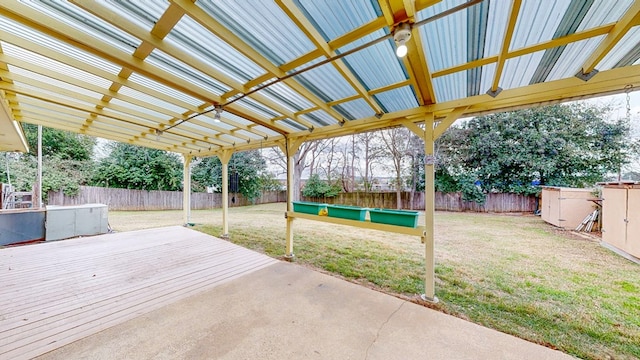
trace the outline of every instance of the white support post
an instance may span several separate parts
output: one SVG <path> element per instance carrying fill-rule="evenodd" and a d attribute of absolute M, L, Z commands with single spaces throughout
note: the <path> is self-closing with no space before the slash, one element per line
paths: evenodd
<path fill-rule="evenodd" d="M 222 166 L 222 216 L 223 228 L 221 238 L 229 239 L 228 214 L 228 206 L 229 202 L 228 189 L 229 186 L 228 181 L 228 164 L 234 152 L 230 150 L 224 150 L 219 156 Z"/>
<path fill-rule="evenodd" d="M 183 222 L 184 226 L 188 226 L 190 222 L 191 198 L 191 180 L 190 167 L 192 156 L 190 155 L 184 155 L 183 180 Z"/>
<path fill-rule="evenodd" d="M 434 113 L 427 113 L 425 119 L 424 143 L 425 157 L 425 237 L 425 292 L 422 296 L 423 300 L 435 303 L 439 301 L 435 295 L 435 270 L 434 237 L 435 187 L 434 185 L 435 175 L 434 163 L 435 165 L 434 150 Z"/>
<path fill-rule="evenodd" d="M 42 165 L 42 131 L 43 133 L 42 125 L 38 125 L 38 141 L 37 147 L 38 145 L 37 162 L 38 171 L 37 178 L 37 204 L 38 208 L 43 208 L 42 197 L 42 170 L 43 172 Z"/>

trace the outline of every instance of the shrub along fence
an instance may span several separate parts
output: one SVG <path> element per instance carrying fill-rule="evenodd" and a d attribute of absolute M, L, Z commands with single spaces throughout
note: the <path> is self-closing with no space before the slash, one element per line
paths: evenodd
<path fill-rule="evenodd" d="M 98 203 L 107 204 L 110 210 L 171 210 L 182 209 L 182 192 L 176 191 L 152 191 L 81 186 L 78 196 L 65 196 L 62 191 L 52 191 L 48 193 L 48 205 L 75 205 L 91 203 Z M 484 205 L 463 201 L 460 193 L 445 193 L 435 192 L 435 204 L 436 210 L 452 211 L 494 212 L 498 213 L 513 212 L 535 212 L 537 203 L 535 197 L 516 194 L 487 194 L 486 201 Z M 375 208 L 396 208 L 396 192 L 353 192 L 340 194 L 333 198 L 310 198 L 302 197 L 302 200 Z M 252 202 L 240 194 L 230 194 L 230 206 L 242 206 L 267 203 L 286 202 L 286 191 L 281 191 L 265 192 Z M 220 208 L 222 197 L 220 193 L 191 193 L 191 210 Z M 424 193 L 414 192 L 413 206 L 410 206 L 410 192 L 402 192 L 401 196 L 404 209 L 424 210 Z"/>

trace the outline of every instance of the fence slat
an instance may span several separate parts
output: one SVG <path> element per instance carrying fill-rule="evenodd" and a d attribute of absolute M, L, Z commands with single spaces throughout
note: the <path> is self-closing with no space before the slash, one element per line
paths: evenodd
<path fill-rule="evenodd" d="M 533 196 L 527 196 L 518 194 L 504 193 L 492 193 L 486 195 L 486 200 L 484 205 L 479 205 L 473 202 L 463 201 L 460 193 L 447 193 L 435 192 L 435 210 L 460 212 L 464 211 L 506 213 L 509 212 L 534 212 L 536 209 L 536 198 Z M 360 192 L 352 192 L 350 193 L 341 193 L 333 198 L 311 198 L 303 197 L 303 201 L 309 201 L 322 202 L 330 204 L 340 204 L 373 208 L 379 207 L 392 209 L 397 208 L 396 192 L 372 192 L 368 193 Z M 420 210 L 424 209 L 424 192 L 419 192 L 414 193 L 413 204 L 410 204 L 410 192 L 401 192 L 402 204 L 402 208 Z"/>
<path fill-rule="evenodd" d="M 49 191 L 48 196 L 48 205 L 75 205 L 91 203 L 98 203 L 107 204 L 110 210 L 173 210 L 182 209 L 183 199 L 181 191 L 154 191 L 81 186 L 78 196 L 67 196 L 61 191 Z M 230 207 L 243 206 L 254 204 L 281 202 L 286 202 L 286 193 L 282 191 L 265 192 L 252 203 L 240 194 L 230 194 Z M 220 208 L 222 203 L 222 197 L 220 193 L 191 193 L 191 209 L 197 210 L 206 209 Z"/>
<path fill-rule="evenodd" d="M 62 191 L 48 192 L 48 205 L 75 205 L 91 203 L 98 203 L 107 204 L 110 210 L 171 210 L 182 209 L 182 192 L 162 191 L 152 191 L 81 186 L 78 196 L 65 196 Z M 536 208 L 536 197 L 507 193 L 487 194 L 485 205 L 463 201 L 460 193 L 447 193 L 435 192 L 435 210 L 460 212 L 462 211 L 503 213 L 508 212 L 534 212 Z M 374 208 L 396 208 L 396 192 L 352 192 L 339 194 L 333 198 L 301 198 L 305 201 L 314 201 L 332 204 L 340 204 Z M 282 191 L 263 192 L 260 197 L 251 202 L 240 194 L 229 194 L 233 201 L 229 205 L 233 207 L 267 203 L 286 202 L 286 192 Z M 222 203 L 221 193 L 191 193 L 191 210 L 220 208 Z M 424 193 L 419 192 L 414 193 L 413 204 L 410 204 L 411 192 L 402 192 L 401 196 L 402 200 L 402 208 L 420 210 L 424 209 Z"/>

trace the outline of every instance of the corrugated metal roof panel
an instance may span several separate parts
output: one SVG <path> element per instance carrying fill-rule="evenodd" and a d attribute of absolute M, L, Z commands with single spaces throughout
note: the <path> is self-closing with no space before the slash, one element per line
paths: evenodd
<path fill-rule="evenodd" d="M 484 42 L 485 47 L 484 52 L 484 56 L 487 57 L 498 55 L 500 53 L 504 36 L 504 29 L 506 28 L 509 16 L 509 7 L 498 1 L 490 1 L 486 0 L 485 2 L 489 4 L 489 9 L 487 23 L 486 38 Z"/>
<path fill-rule="evenodd" d="M 613 1 L 609 0 L 595 0 L 594 3 L 578 28 L 578 32 L 584 30 L 615 22 L 626 12 L 633 2 L 633 0 L 617 0 Z"/>
<path fill-rule="evenodd" d="M 253 100 L 249 98 L 245 97 L 245 98 L 238 100 L 234 103 L 245 108 L 249 110 L 257 113 L 267 118 L 277 117 L 282 115 Z"/>
<path fill-rule="evenodd" d="M 414 108 L 419 106 L 414 93 L 410 86 L 406 86 L 404 87 L 398 88 L 374 95 L 374 96 L 382 106 L 386 112 L 392 112 Z"/>
<path fill-rule="evenodd" d="M 449 101 L 466 97 L 467 92 L 468 90 L 466 85 L 467 75 L 467 71 L 463 71 L 439 77 L 433 79 L 433 82 L 436 98 L 440 102 Z"/>
<path fill-rule="evenodd" d="M 80 87 L 61 81 L 54 79 L 50 77 L 41 75 L 27 70 L 16 67 L 12 65 L 9 65 L 10 72 L 17 75 L 21 75 L 33 80 L 42 82 L 47 84 L 58 88 L 76 93 L 80 95 L 86 96 L 94 98 L 96 102 L 102 98 L 102 94 Z"/>
<path fill-rule="evenodd" d="M 221 95 L 231 89 L 230 87 L 199 71 L 166 54 L 160 50 L 154 49 L 151 54 L 147 57 L 146 61 L 150 64 L 169 72 L 178 77 L 217 95 Z"/>
<path fill-rule="evenodd" d="M 167 102 L 156 98 L 136 90 L 130 88 L 122 85 L 118 92 L 124 95 L 128 96 L 133 97 L 142 101 L 161 107 L 178 114 L 183 114 L 188 110 L 181 107 Z"/>
<path fill-rule="evenodd" d="M 508 59 L 506 60 L 499 85 L 504 89 L 509 89 L 526 85 L 530 82 L 545 52 L 543 51 L 539 51 L 537 52 L 514 58 Z"/>
<path fill-rule="evenodd" d="M 607 70 L 616 67 L 632 65 L 640 56 L 640 26 L 636 26 L 630 30 L 600 62 L 596 67 L 599 70 Z"/>
<path fill-rule="evenodd" d="M 198 99 L 164 85 L 156 81 L 142 75 L 136 73 L 132 73 L 129 78 L 129 80 L 141 85 L 159 92 L 168 96 L 173 97 L 196 107 L 201 105 L 204 103 Z"/>
<path fill-rule="evenodd" d="M 490 89 L 492 85 L 493 80 L 495 76 L 496 67 L 496 63 L 492 63 L 482 67 L 481 76 L 480 94 L 484 93 Z"/>
<path fill-rule="evenodd" d="M 325 64 L 323 65 L 296 76 L 295 79 L 317 96 L 326 102 L 342 99 L 356 94 L 355 90 L 351 86 L 339 73 L 332 64 Z M 320 59 L 318 59 L 308 64 L 309 66 L 320 61 Z"/>
<path fill-rule="evenodd" d="M 252 1 L 218 0 L 214 2 L 202 1 L 196 2 L 203 10 L 227 28 L 231 30 L 238 36 L 272 62 L 279 66 L 305 54 L 315 48 L 312 43 L 306 36 L 280 8 L 273 1 Z"/>
<path fill-rule="evenodd" d="M 552 38 L 557 39 L 575 33 L 578 27 L 585 17 L 588 12 L 591 8 L 594 0 L 573 0 L 570 4 L 567 10 L 561 20 Z M 529 84 L 539 83 L 546 80 L 553 69 L 562 68 L 568 66 L 562 60 L 567 58 L 565 50 L 570 50 L 565 46 L 560 46 L 546 50 Z"/>
<path fill-rule="evenodd" d="M 355 29 L 373 20 L 382 15 L 381 9 L 376 1 L 349 0 L 333 1 L 301 0 L 294 0 L 294 2 L 305 14 L 312 22 L 315 27 L 322 35 L 326 41 L 330 41 Z"/>
<path fill-rule="evenodd" d="M 94 107 L 95 103 L 86 102 L 77 98 L 78 97 L 71 96 L 58 92 L 51 91 L 44 89 L 39 88 L 27 83 L 17 82 L 19 81 L 14 81 L 14 84 L 18 85 L 27 91 L 36 92 L 43 95 L 50 97 L 52 99 L 60 99 L 68 101 L 72 103 L 84 105 L 88 107 Z"/>
<path fill-rule="evenodd" d="M 571 2 L 568 0 L 549 0 L 541 1 L 533 0 L 523 1 L 518 16 L 518 20 L 515 27 L 510 47 L 510 51 L 531 45 L 551 40 L 559 25 Z"/>
<path fill-rule="evenodd" d="M 187 17 L 183 17 L 166 37 L 165 40 L 173 43 L 184 50 L 212 66 L 226 75 L 241 83 L 244 83 L 265 73 L 263 69 L 234 48 L 204 28 L 198 23 Z"/>
<path fill-rule="evenodd" d="M 374 45 L 349 55 L 344 58 L 344 62 L 350 68 L 359 81 L 368 90 L 382 87 L 402 81 L 407 79 L 407 75 L 401 64 L 401 60 L 395 54 L 395 46 L 392 39 Z M 379 38 L 387 34 L 382 30 L 378 30 L 340 49 L 340 52 L 344 52 Z"/>
<path fill-rule="evenodd" d="M 302 118 L 313 123 L 315 125 L 320 126 L 324 126 L 334 124 L 338 122 L 327 113 L 322 110 L 317 110 L 300 116 L 303 117 Z"/>
<path fill-rule="evenodd" d="M 253 129 L 254 129 L 261 132 L 266 134 L 270 137 L 281 135 L 276 132 L 261 125 L 258 125 L 253 127 Z"/>
<path fill-rule="evenodd" d="M 364 118 L 376 115 L 375 114 L 375 111 L 369 106 L 365 100 L 361 99 L 355 100 L 343 103 L 333 106 L 335 110 L 345 117 L 346 120 L 354 120 L 360 118 Z"/>
<path fill-rule="evenodd" d="M 169 2 L 155 1 L 147 1 L 143 2 L 131 1 L 105 1 L 101 4 L 116 12 L 121 16 L 135 23 L 144 27 L 149 31 L 151 30 L 169 6 Z"/>
<path fill-rule="evenodd" d="M 93 84 L 101 87 L 108 88 L 111 84 L 111 82 L 103 78 L 76 68 L 51 59 L 43 56 L 7 43 L 2 42 L 2 46 L 3 52 L 8 55 L 21 59 L 31 64 L 40 66 L 48 69 L 52 69 L 67 76 Z"/>
<path fill-rule="evenodd" d="M 279 122 L 280 124 L 284 124 L 290 128 L 294 131 L 301 131 L 308 130 L 308 128 L 291 119 L 288 118 L 280 121 Z"/>
<path fill-rule="evenodd" d="M 467 21 L 466 11 L 460 11 L 427 24 L 419 28 L 420 34 L 423 40 L 424 47 L 423 50 L 431 70 L 436 71 L 467 62 L 467 47 L 458 44 L 467 44 Z M 440 13 L 448 9 L 461 4 L 464 1 L 456 0 L 445 0 L 419 12 L 418 17 L 421 20 Z"/>
<path fill-rule="evenodd" d="M 0 29 L 12 34 L 20 37 L 28 41 L 74 58 L 113 74 L 117 74 L 121 68 L 113 63 L 106 61 L 86 52 L 70 46 L 45 34 L 35 31 L 24 26 L 9 19 L 3 19 L 0 23 Z"/>
<path fill-rule="evenodd" d="M 140 40 L 132 36 L 97 17 L 84 11 L 78 7 L 66 2 L 53 1 L 43 2 L 24 2 L 33 8 L 68 24 L 83 32 L 89 33 L 94 37 L 110 44 L 128 53 L 132 53 L 140 44 Z"/>
<path fill-rule="evenodd" d="M 289 109 L 293 112 L 295 112 L 315 106 L 308 100 L 293 90 L 287 85 L 281 82 L 259 91 L 261 94 L 275 102 Z"/>
<path fill-rule="evenodd" d="M 138 112 L 143 113 L 155 118 L 161 119 L 164 121 L 169 121 L 172 117 L 152 110 L 147 108 L 143 107 L 114 98 L 110 100 L 110 104 L 127 108 Z"/>
<path fill-rule="evenodd" d="M 546 79 L 546 81 L 551 81 L 572 76 L 578 73 L 581 69 L 583 64 L 589 57 L 592 51 L 594 51 L 604 36 L 601 36 L 569 44 L 565 48 L 565 49 Z"/>

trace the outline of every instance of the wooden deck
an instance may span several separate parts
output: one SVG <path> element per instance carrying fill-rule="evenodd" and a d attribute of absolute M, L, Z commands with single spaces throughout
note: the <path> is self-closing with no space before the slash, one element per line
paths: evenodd
<path fill-rule="evenodd" d="M 0 359 L 27 359 L 44 353 L 166 305 L 215 287 L 220 284 L 275 263 L 277 260 L 196 231 L 177 226 L 171 227 L 89 237 L 10 248 L 0 249 Z"/>

